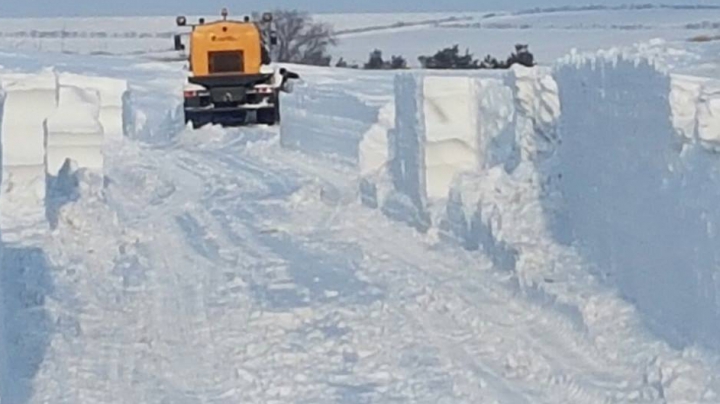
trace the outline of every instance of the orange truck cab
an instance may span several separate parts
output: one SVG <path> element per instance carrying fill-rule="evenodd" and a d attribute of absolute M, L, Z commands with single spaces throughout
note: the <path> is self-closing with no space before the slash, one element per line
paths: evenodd
<path fill-rule="evenodd" d="M 243 21 L 227 20 L 227 11 L 223 9 L 222 20 L 207 23 L 201 18 L 198 24 L 190 25 L 192 29 L 189 35 L 189 77 L 184 89 L 184 103 L 185 123 L 192 123 L 194 128 L 209 124 L 220 124 L 224 126 L 235 126 L 256 123 L 272 125 L 280 122 L 280 92 L 291 92 L 289 80 L 297 79 L 298 75 L 289 71 L 272 67 L 269 49 L 276 41 L 272 24 L 272 16 L 266 12 L 260 21 L 252 21 L 246 16 Z M 175 35 L 175 50 L 186 49 L 180 37 Z M 177 26 L 189 26 L 185 17 L 177 17 Z"/>

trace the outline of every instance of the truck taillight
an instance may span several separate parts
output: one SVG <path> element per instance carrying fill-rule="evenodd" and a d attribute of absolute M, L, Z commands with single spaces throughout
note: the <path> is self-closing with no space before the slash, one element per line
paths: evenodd
<path fill-rule="evenodd" d="M 192 98 L 197 96 L 197 91 L 184 91 L 184 97 L 187 98 Z"/>
<path fill-rule="evenodd" d="M 258 87 L 257 89 L 258 93 L 264 94 L 268 94 L 272 93 L 272 88 L 268 87 Z"/>

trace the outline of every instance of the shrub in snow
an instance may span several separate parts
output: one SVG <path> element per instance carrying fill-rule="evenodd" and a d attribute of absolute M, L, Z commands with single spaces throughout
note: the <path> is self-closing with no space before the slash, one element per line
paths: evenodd
<path fill-rule="evenodd" d="M 390 68 L 393 69 L 403 69 L 407 68 L 407 61 L 401 56 L 392 56 L 390 63 Z"/>
<path fill-rule="evenodd" d="M 476 69 L 480 67 L 479 63 L 467 49 L 464 55 L 460 55 L 459 46 L 455 44 L 454 46 L 440 50 L 434 56 L 420 56 L 418 59 L 423 68 L 432 69 Z"/>
<path fill-rule="evenodd" d="M 380 70 L 399 69 L 403 69 L 407 68 L 407 61 L 401 56 L 393 55 L 390 61 L 385 61 L 382 55 L 382 51 L 376 48 L 370 55 L 368 62 L 364 66 L 365 69 L 370 70 Z"/>
<path fill-rule="evenodd" d="M 529 50 L 529 46 L 525 44 L 517 44 L 515 47 L 515 52 L 508 57 L 505 61 L 500 61 L 491 55 L 487 55 L 485 59 L 481 62 L 473 58 L 473 56 L 467 49 L 464 55 L 460 55 L 458 45 L 441 50 L 432 56 L 420 56 L 419 60 L 423 68 L 432 69 L 506 69 L 511 67 L 516 64 L 528 67 L 535 67 L 534 56 Z"/>

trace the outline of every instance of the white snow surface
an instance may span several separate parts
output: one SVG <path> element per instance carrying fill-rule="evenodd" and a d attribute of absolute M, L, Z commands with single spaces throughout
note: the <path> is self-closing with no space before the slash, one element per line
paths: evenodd
<path fill-rule="evenodd" d="M 3 145 L 2 152 L 3 178 L 0 198 L 5 214 L 0 214 L 0 228 L 7 225 L 6 219 L 9 214 L 14 217 L 26 215 L 30 216 L 42 214 L 45 195 L 45 170 L 44 121 L 57 107 L 58 90 L 56 73 L 51 70 L 46 70 L 38 74 L 26 75 L 3 75 L 1 80 L 4 94 L 2 125 L 0 129 L 0 136 Z"/>
<path fill-rule="evenodd" d="M 46 173 L 53 176 L 57 176 L 68 158 L 80 167 L 102 171 L 103 165 L 103 157 L 104 129 L 99 120 L 101 104 L 99 92 L 66 85 L 60 85 L 59 90 L 58 108 L 45 120 L 45 136 L 44 143 L 45 165 Z"/>
<path fill-rule="evenodd" d="M 130 122 L 127 112 L 131 107 L 130 92 L 127 81 L 108 77 L 92 76 L 69 73 L 64 73 L 59 76 L 59 80 L 61 84 L 74 86 L 98 93 L 100 103 L 99 120 L 103 127 L 105 136 L 108 141 L 116 141 L 128 134 Z"/>
<path fill-rule="evenodd" d="M 475 75 L 393 74 L 297 67 L 305 82 L 282 100 L 283 127 L 184 129 L 180 114 L 181 64 L 149 64 L 130 60 L 40 55 L 44 62 L 56 60 L 64 73 L 105 76 L 127 81 L 133 100 L 133 131 L 104 149 L 102 172 L 68 164 L 59 171 L 45 202 L 45 216 L 32 226 L 2 226 L 0 296 L 0 403 L 252 402 L 603 403 L 718 403 L 720 390 L 717 329 L 716 172 L 713 131 L 717 114 L 715 82 L 706 78 L 667 72 L 667 65 L 677 62 L 659 41 L 642 52 L 614 51 L 590 57 L 574 54 L 552 69 L 524 69 Z M 99 121 L 102 101 L 82 86 L 71 103 Z M 448 141 L 468 156 L 461 165 L 427 143 Z M 444 164 L 455 167 L 432 186 L 427 196 L 426 172 Z M 33 54 L 0 55 L 0 64 L 35 64 Z M 360 195 L 375 184 L 377 210 L 369 209 Z M 12 221 L 24 221 L 3 201 L 0 212 Z M 30 103 L 12 113 L 27 116 L 33 107 Z M 3 163 L 3 199 L 8 190 Z M 642 61 L 660 53 L 667 58 Z"/>

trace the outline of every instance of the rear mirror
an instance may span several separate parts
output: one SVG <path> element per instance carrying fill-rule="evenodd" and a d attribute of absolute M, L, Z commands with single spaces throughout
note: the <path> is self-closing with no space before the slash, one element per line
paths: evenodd
<path fill-rule="evenodd" d="M 180 51 L 185 50 L 185 46 L 182 42 L 181 37 L 180 35 L 174 35 L 174 48 L 176 51 Z"/>
<path fill-rule="evenodd" d="M 272 46 L 276 46 L 278 43 L 278 39 L 277 34 L 273 32 L 273 33 L 270 34 L 270 43 Z"/>
<path fill-rule="evenodd" d="M 187 24 L 187 20 L 186 17 L 182 16 L 178 16 L 176 19 L 176 22 L 177 26 L 184 26 Z"/>
<path fill-rule="evenodd" d="M 272 22 L 273 18 L 272 14 L 268 12 L 266 12 L 262 14 L 262 21 L 266 23 Z"/>

